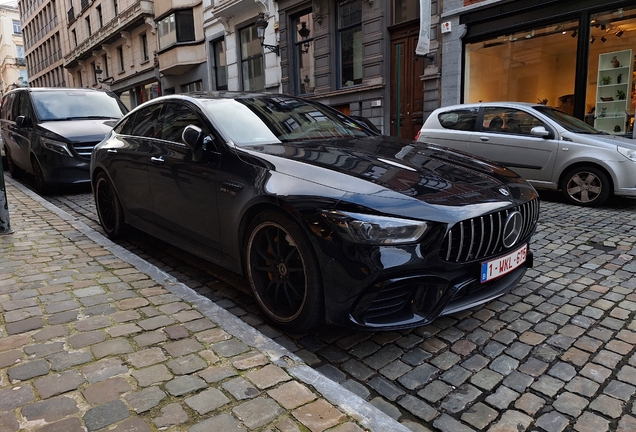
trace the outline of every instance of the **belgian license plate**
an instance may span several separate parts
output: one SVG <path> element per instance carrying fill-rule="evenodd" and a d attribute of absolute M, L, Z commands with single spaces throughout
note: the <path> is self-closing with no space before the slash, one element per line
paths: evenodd
<path fill-rule="evenodd" d="M 489 261 L 483 262 L 481 265 L 481 283 L 484 283 L 508 273 L 517 268 L 525 262 L 527 257 L 527 244 L 524 244 L 522 247 L 502 257 Z"/>

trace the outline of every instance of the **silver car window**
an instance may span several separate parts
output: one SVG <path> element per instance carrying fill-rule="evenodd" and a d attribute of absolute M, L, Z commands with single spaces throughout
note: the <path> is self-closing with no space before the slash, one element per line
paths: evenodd
<path fill-rule="evenodd" d="M 502 133 L 522 135 L 529 135 L 532 128 L 538 126 L 545 126 L 543 121 L 525 111 L 513 108 L 499 107 L 485 107 L 484 112 L 482 130 L 487 131 Z"/>
<path fill-rule="evenodd" d="M 464 108 L 443 112 L 438 115 L 438 119 L 442 127 L 446 129 L 468 131 L 474 131 L 478 112 L 478 108 Z"/>

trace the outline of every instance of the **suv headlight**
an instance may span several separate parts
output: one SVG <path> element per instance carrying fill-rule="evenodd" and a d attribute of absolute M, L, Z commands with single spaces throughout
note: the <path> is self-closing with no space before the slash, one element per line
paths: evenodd
<path fill-rule="evenodd" d="M 376 245 L 389 245 L 413 243 L 418 241 L 423 235 L 428 227 L 427 222 L 397 218 L 330 210 L 328 211 L 323 211 L 323 215 L 330 224 L 338 233 L 343 239 L 352 243 Z"/>
<path fill-rule="evenodd" d="M 47 149 L 62 155 L 67 156 L 73 157 L 73 155 L 68 147 L 68 144 L 63 142 L 58 141 L 46 138 L 41 138 L 41 145 Z"/>
<path fill-rule="evenodd" d="M 617 148 L 618 152 L 630 160 L 634 162 L 636 162 L 636 150 L 625 148 L 627 147 L 617 146 Z"/>

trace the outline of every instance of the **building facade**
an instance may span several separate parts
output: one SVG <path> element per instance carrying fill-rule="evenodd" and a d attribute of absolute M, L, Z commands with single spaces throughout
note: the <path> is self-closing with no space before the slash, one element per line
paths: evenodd
<path fill-rule="evenodd" d="M 17 8 L 10 5 L 0 5 L 0 90 L 2 94 L 11 89 L 28 85 L 28 77 L 25 56 L 25 49 L 23 39 L 23 35 L 19 12 Z"/>
<path fill-rule="evenodd" d="M 514 1 L 488 0 L 446 0 L 441 20 L 451 30 L 443 36 L 441 105 L 448 105 L 453 103 L 504 100 L 546 103 L 573 114 L 599 129 L 611 133 L 623 133 L 632 131 L 636 98 L 634 82 L 634 55 L 636 51 L 636 4 L 632 1 L 558 0 L 518 0 Z"/>

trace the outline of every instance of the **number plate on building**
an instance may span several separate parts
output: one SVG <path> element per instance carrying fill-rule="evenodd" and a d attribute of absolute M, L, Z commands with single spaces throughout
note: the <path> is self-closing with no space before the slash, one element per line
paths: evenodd
<path fill-rule="evenodd" d="M 489 261 L 483 262 L 481 265 L 481 282 L 484 283 L 508 273 L 517 268 L 525 262 L 527 257 L 527 251 L 528 245 L 526 244 L 520 248 L 502 257 Z"/>

